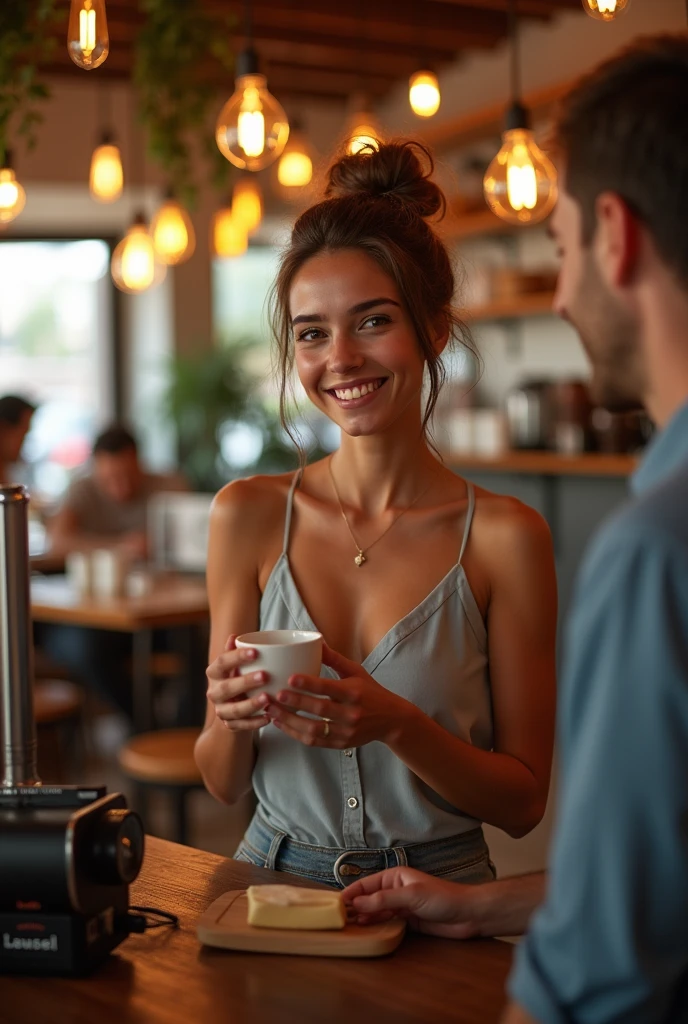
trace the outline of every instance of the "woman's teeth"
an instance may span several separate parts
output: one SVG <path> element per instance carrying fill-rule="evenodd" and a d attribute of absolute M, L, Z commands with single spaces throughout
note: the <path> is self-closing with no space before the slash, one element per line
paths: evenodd
<path fill-rule="evenodd" d="M 377 390 L 381 386 L 382 380 L 376 380 L 353 388 L 343 389 L 334 389 L 335 396 L 341 400 L 350 400 L 362 397 L 373 391 Z"/>

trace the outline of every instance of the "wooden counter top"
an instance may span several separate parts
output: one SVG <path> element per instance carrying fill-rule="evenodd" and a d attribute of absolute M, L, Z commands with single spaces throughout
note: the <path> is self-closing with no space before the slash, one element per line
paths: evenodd
<path fill-rule="evenodd" d="M 545 451 L 508 451 L 494 457 L 473 455 L 443 455 L 447 466 L 458 471 L 483 471 L 502 472 L 552 476 L 559 475 L 626 477 L 633 473 L 638 464 L 638 458 L 632 455 L 587 453 L 573 456 L 567 456 Z"/>
<path fill-rule="evenodd" d="M 259 883 L 284 881 L 284 876 L 219 856 L 147 837 L 143 870 L 131 891 L 131 902 L 170 910 L 181 917 L 178 931 L 165 928 L 128 938 L 90 978 L 62 978 L 0 977 L 3 1024 L 175 1024 L 252 1024 L 352 1024 L 451 1024 L 498 1024 L 505 1000 L 504 987 L 514 947 L 496 940 L 450 941 L 409 932 L 395 953 L 379 959 L 334 959 L 235 952 L 201 947 L 195 933 L 196 920 L 209 904 L 227 890 Z"/>

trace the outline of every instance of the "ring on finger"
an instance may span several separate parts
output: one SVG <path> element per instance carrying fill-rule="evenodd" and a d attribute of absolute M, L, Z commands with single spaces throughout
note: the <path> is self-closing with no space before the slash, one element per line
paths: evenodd
<path fill-rule="evenodd" d="M 325 717 L 321 718 L 324 723 L 324 729 L 323 738 L 328 738 L 330 731 L 330 725 L 331 719 Z"/>

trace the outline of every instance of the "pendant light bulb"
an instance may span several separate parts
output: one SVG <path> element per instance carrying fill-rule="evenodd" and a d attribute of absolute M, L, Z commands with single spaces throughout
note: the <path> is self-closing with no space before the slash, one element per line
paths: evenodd
<path fill-rule="evenodd" d="M 248 235 L 256 230 L 262 221 L 263 213 L 263 196 L 258 182 L 250 176 L 246 175 L 238 180 L 234 187 L 232 195 L 231 212 L 236 223 L 242 225 Z"/>
<path fill-rule="evenodd" d="M 150 232 L 157 257 L 167 265 L 176 265 L 184 262 L 192 256 L 195 249 L 195 234 L 189 214 L 172 195 L 168 195 L 163 204 L 158 210 L 152 219 Z"/>
<path fill-rule="evenodd" d="M 138 213 L 124 238 L 118 243 L 113 253 L 111 263 L 111 275 L 116 286 L 122 291 L 132 294 L 138 294 L 159 283 L 165 278 L 166 266 L 157 259 L 153 241 L 147 227 L 145 217 Z"/>
<path fill-rule="evenodd" d="M 22 211 L 25 205 L 26 197 L 25 191 L 21 184 L 16 180 L 16 176 L 11 164 L 11 156 L 9 151 L 6 151 L 4 164 L 0 168 L 0 225 L 8 224 L 16 218 Z"/>
<path fill-rule="evenodd" d="M 306 153 L 298 151 L 292 151 L 283 155 L 280 160 L 278 170 L 278 180 L 281 185 L 287 188 L 300 188 L 309 184 L 312 178 L 313 171 L 312 160 Z"/>
<path fill-rule="evenodd" d="M 289 136 L 289 124 L 283 108 L 268 90 L 265 76 L 259 74 L 257 56 L 251 48 L 242 52 L 237 61 L 237 75 L 234 93 L 222 109 L 216 124 L 216 144 L 227 160 L 239 168 L 251 171 L 258 171 L 268 166 L 281 155 Z"/>
<path fill-rule="evenodd" d="M 86 70 L 95 69 L 105 61 L 109 52 L 109 38 L 104 0 L 71 0 L 70 14 L 68 23 L 67 46 L 69 56 L 76 65 Z"/>
<path fill-rule="evenodd" d="M 123 188 L 123 172 L 120 151 L 109 136 L 105 135 L 100 145 L 94 150 L 91 161 L 89 179 L 89 187 L 92 198 L 98 202 L 107 203 L 113 202 L 120 198 Z"/>
<path fill-rule="evenodd" d="M 422 117 L 432 117 L 439 108 L 441 99 L 437 76 L 432 71 L 418 71 L 411 76 L 409 87 L 409 99 L 411 107 L 414 113 Z"/>
<path fill-rule="evenodd" d="M 613 20 L 625 12 L 628 8 L 630 4 L 630 0 L 582 0 L 583 7 L 588 15 L 592 18 L 608 22 Z"/>
<path fill-rule="evenodd" d="M 248 244 L 248 237 L 245 225 L 236 219 L 230 205 L 225 205 L 214 214 L 211 233 L 212 243 L 212 251 L 220 258 L 233 258 L 241 255 L 246 251 Z"/>
<path fill-rule="evenodd" d="M 533 224 L 540 222 L 551 212 L 557 200 L 557 176 L 555 167 L 535 141 L 531 130 L 526 127 L 508 127 L 503 136 L 503 145 L 489 166 L 484 178 L 484 195 L 489 206 L 495 214 L 505 221 L 518 225 Z"/>
<path fill-rule="evenodd" d="M 288 143 L 277 164 L 275 188 L 279 195 L 287 201 L 292 202 L 298 202 L 305 199 L 313 178 L 313 167 L 314 155 L 313 150 L 298 121 L 292 122 L 292 129 Z"/>

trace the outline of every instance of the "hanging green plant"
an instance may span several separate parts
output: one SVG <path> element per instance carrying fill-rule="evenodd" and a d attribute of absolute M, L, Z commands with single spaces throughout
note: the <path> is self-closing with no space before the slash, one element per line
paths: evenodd
<path fill-rule="evenodd" d="M 197 0 L 138 0 L 146 19 L 138 34 L 135 47 L 134 80 L 138 93 L 139 116 L 147 128 L 149 155 L 164 171 L 177 195 L 188 204 L 193 204 L 197 188 L 192 171 L 191 138 L 198 138 L 202 152 L 213 160 L 213 180 L 217 179 L 217 162 L 207 143 L 209 113 L 217 102 L 217 90 L 206 70 L 208 62 L 216 62 L 231 75 L 233 56 L 229 43 L 232 19 L 205 11 Z"/>
<path fill-rule="evenodd" d="M 42 115 L 35 105 L 49 97 L 49 90 L 39 76 L 39 66 L 49 59 L 55 48 L 56 40 L 50 33 L 51 26 L 59 19 L 56 0 L 3 0 L 0 4 L 0 162 L 4 160 L 10 137 L 10 126 L 14 135 L 24 138 L 29 148 L 35 146 L 37 125 L 42 121 Z"/>

